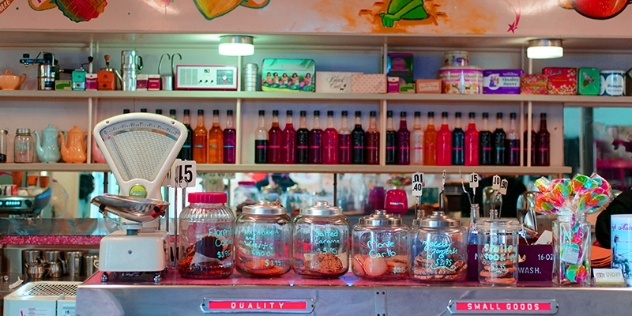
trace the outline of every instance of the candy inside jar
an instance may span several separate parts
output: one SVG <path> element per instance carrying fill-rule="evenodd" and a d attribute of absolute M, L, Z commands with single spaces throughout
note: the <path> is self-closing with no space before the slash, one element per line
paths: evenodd
<path fill-rule="evenodd" d="M 323 278 L 335 278 L 343 275 L 348 271 L 349 255 L 349 221 L 342 213 L 342 209 L 330 205 L 325 201 L 318 201 L 312 206 L 302 209 L 300 214 L 294 219 L 293 230 L 293 268 L 296 273 L 304 277 Z"/>
<path fill-rule="evenodd" d="M 516 285 L 518 278 L 518 241 L 519 233 L 522 229 L 522 225 L 515 220 L 501 219 L 481 219 L 476 224 L 478 239 L 478 270 L 479 280 L 482 284 L 507 286 L 508 285 Z"/>
<path fill-rule="evenodd" d="M 353 232 L 352 243 L 353 247 L 352 270 L 355 275 L 365 279 L 378 280 L 386 280 L 401 279 L 407 277 L 409 264 L 408 260 L 409 238 L 408 227 L 402 223 L 402 219 L 395 215 L 388 214 L 383 210 L 377 210 L 372 214 L 361 218 L 358 224 L 353 227 Z"/>

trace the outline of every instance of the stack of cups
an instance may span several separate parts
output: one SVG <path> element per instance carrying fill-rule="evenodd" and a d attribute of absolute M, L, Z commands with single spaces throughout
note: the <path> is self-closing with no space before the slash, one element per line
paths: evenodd
<path fill-rule="evenodd" d="M 260 86 L 260 79 L 258 76 L 258 68 L 257 64 L 253 63 L 248 63 L 243 67 L 242 76 L 242 91 L 258 91 Z"/>

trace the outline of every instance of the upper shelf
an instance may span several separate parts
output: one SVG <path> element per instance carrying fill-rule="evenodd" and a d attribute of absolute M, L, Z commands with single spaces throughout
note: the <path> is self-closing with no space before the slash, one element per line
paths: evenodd
<path fill-rule="evenodd" d="M 15 91 L 3 90 L 0 94 L 0 99 L 47 99 L 51 98 L 62 99 L 85 99 L 89 98 L 112 99 L 234 99 L 257 100 L 298 100 L 307 101 L 311 100 L 348 101 L 417 101 L 458 102 L 519 102 L 558 103 L 568 106 L 591 107 L 627 107 L 632 106 L 632 97 L 619 97 L 564 95 L 500 95 L 488 94 L 468 95 L 446 94 L 348 94 L 326 93 L 296 93 L 260 92 L 214 91 L 69 91 L 13 90 Z"/>

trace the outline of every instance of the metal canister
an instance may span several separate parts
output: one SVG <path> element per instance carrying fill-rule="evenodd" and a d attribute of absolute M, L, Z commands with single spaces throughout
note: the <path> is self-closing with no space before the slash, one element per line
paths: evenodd
<path fill-rule="evenodd" d="M 123 50 L 121 53 L 121 66 L 122 88 L 123 91 L 136 91 L 137 87 L 137 70 L 141 70 L 143 66 L 142 57 L 138 56 L 135 50 Z"/>
<path fill-rule="evenodd" d="M 254 63 L 248 63 L 243 67 L 242 74 L 242 91 L 258 91 L 260 86 L 260 79 L 258 76 L 258 65 Z"/>
<path fill-rule="evenodd" d="M 38 71 L 38 90 L 55 90 L 55 81 L 56 73 L 54 65 L 50 64 L 39 64 Z"/>
<path fill-rule="evenodd" d="M 626 92 L 626 84 L 625 82 L 626 72 L 622 70 L 602 70 L 600 73 L 601 82 L 600 87 L 600 91 L 599 95 L 604 96 L 625 96 Z"/>

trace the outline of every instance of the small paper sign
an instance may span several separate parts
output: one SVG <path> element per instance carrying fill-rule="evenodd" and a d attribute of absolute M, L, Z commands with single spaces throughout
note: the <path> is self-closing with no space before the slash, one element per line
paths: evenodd
<path fill-rule="evenodd" d="M 508 180 L 504 179 L 501 182 L 500 189 L 499 191 L 502 195 L 506 195 L 507 194 L 508 184 Z"/>
<path fill-rule="evenodd" d="M 476 189 L 479 185 L 479 175 L 476 173 L 472 173 L 470 176 L 469 183 L 469 187 L 473 189 Z"/>
<path fill-rule="evenodd" d="M 197 183 L 196 178 L 196 161 L 183 161 L 179 159 L 176 159 L 167 177 L 169 181 L 169 185 L 174 188 L 195 187 Z"/>
<path fill-rule="evenodd" d="M 500 176 L 496 175 L 494 176 L 493 177 L 492 186 L 493 190 L 499 191 L 500 190 L 501 180 Z"/>
<path fill-rule="evenodd" d="M 614 286 L 625 287 L 626 285 L 621 269 L 608 269 L 594 268 L 593 271 L 595 283 L 595 286 Z"/>
<path fill-rule="evenodd" d="M 422 196 L 422 190 L 425 184 L 424 181 L 425 181 L 424 174 L 422 173 L 417 172 L 412 174 L 412 195 L 417 197 Z"/>

